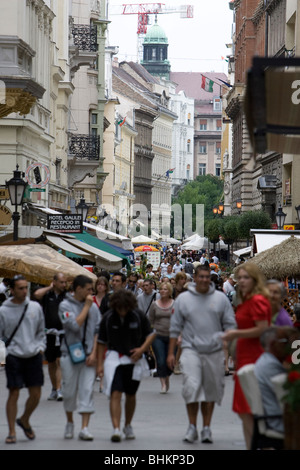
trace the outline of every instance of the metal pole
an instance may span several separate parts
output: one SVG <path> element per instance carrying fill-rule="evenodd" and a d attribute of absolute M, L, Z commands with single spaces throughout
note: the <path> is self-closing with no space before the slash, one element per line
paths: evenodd
<path fill-rule="evenodd" d="M 18 223 L 20 219 L 20 215 L 17 211 L 17 205 L 12 217 L 13 219 L 13 241 L 17 241 L 18 239 Z"/>

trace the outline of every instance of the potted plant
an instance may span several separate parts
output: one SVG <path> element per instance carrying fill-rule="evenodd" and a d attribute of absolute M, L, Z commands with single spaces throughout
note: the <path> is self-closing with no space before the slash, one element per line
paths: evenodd
<path fill-rule="evenodd" d="M 284 416 L 285 438 L 285 442 L 284 446 L 286 450 L 300 450 L 300 364 L 291 363 L 289 369 L 286 380 L 283 386 L 287 393 L 283 396 L 284 408 Z"/>

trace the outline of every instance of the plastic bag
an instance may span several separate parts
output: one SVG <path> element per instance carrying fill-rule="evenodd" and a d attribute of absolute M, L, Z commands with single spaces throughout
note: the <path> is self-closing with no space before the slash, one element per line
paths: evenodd
<path fill-rule="evenodd" d="M 5 344 L 1 339 L 0 342 L 0 364 L 5 364 L 6 358 L 6 349 Z"/>

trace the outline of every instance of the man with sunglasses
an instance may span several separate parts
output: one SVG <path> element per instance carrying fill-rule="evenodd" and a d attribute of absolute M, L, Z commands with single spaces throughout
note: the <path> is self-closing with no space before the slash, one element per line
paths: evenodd
<path fill-rule="evenodd" d="M 12 444 L 16 443 L 16 438 L 15 423 L 22 429 L 28 439 L 32 440 L 35 438 L 35 434 L 30 425 L 29 421 L 32 414 L 38 405 L 41 394 L 41 388 L 44 383 L 43 368 L 43 353 L 46 348 L 45 328 L 44 315 L 41 307 L 37 302 L 29 300 L 28 295 L 28 281 L 21 275 L 17 275 L 12 279 L 10 284 L 12 297 L 5 301 L 0 308 L 0 337 L 5 339 L 7 350 L 6 365 L 7 387 L 9 391 L 8 399 L 6 405 L 6 410 L 9 432 L 5 442 L 8 444 Z M 26 402 L 24 411 L 21 417 L 17 419 L 17 406 L 20 390 L 24 386 L 28 388 L 29 397 Z"/>

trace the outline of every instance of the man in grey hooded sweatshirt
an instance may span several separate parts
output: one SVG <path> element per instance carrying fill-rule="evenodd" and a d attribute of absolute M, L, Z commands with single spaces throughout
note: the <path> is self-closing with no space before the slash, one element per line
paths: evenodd
<path fill-rule="evenodd" d="M 9 394 L 6 406 L 6 411 L 9 429 L 9 433 L 5 441 L 8 445 L 16 443 L 16 439 L 15 422 L 23 430 L 27 438 L 31 440 L 35 439 L 35 434 L 30 425 L 29 420 L 33 412 L 38 405 L 41 394 L 41 388 L 44 382 L 43 367 L 43 353 L 46 348 L 46 342 L 44 316 L 41 306 L 37 302 L 29 300 L 27 296 L 28 292 L 28 281 L 21 275 L 16 275 L 11 281 L 11 289 L 12 297 L 5 301 L 0 308 L 0 338 L 4 338 L 7 345 L 6 370 L 7 382 L 7 387 L 9 390 Z M 20 390 L 25 385 L 28 389 L 29 396 L 26 402 L 24 412 L 20 418 L 16 419 L 17 413 L 17 406 Z M 8 346 L 7 340 L 11 340 Z"/>
<path fill-rule="evenodd" d="M 233 310 L 229 300 L 223 292 L 215 290 L 214 284 L 210 281 L 210 266 L 200 265 L 195 269 L 194 282 L 189 284 L 188 291 L 179 295 L 174 304 L 174 313 L 171 317 L 169 349 L 167 361 L 168 367 L 172 370 L 175 364 L 174 352 L 177 342 L 177 338 L 181 333 L 182 341 L 182 352 L 180 360 L 183 376 L 183 385 L 182 394 L 186 404 L 189 426 L 183 441 L 192 443 L 198 439 L 197 424 L 197 418 L 200 401 L 203 421 L 203 427 L 200 440 L 204 443 L 213 443 L 210 427 L 215 401 L 220 405 L 224 392 L 225 360 L 222 337 L 223 332 L 228 329 L 235 328 L 236 323 Z"/>
<path fill-rule="evenodd" d="M 84 275 L 78 275 L 73 282 L 73 294 L 67 294 L 65 298 L 59 305 L 59 315 L 62 321 L 65 334 L 61 347 L 62 391 L 63 389 L 64 404 L 67 420 L 64 437 L 72 440 L 74 432 L 73 412 L 77 409 L 82 418 L 82 426 L 79 435 L 79 439 L 86 441 L 93 440 L 93 435 L 88 431 L 88 426 L 91 414 L 94 413 L 93 390 L 96 375 L 97 347 L 97 337 L 100 321 L 100 314 L 99 309 L 94 302 L 93 295 L 93 283 L 92 279 Z M 71 358 L 70 349 L 75 344 L 82 344 L 85 354 L 85 360 L 78 363 L 74 363 Z"/>

